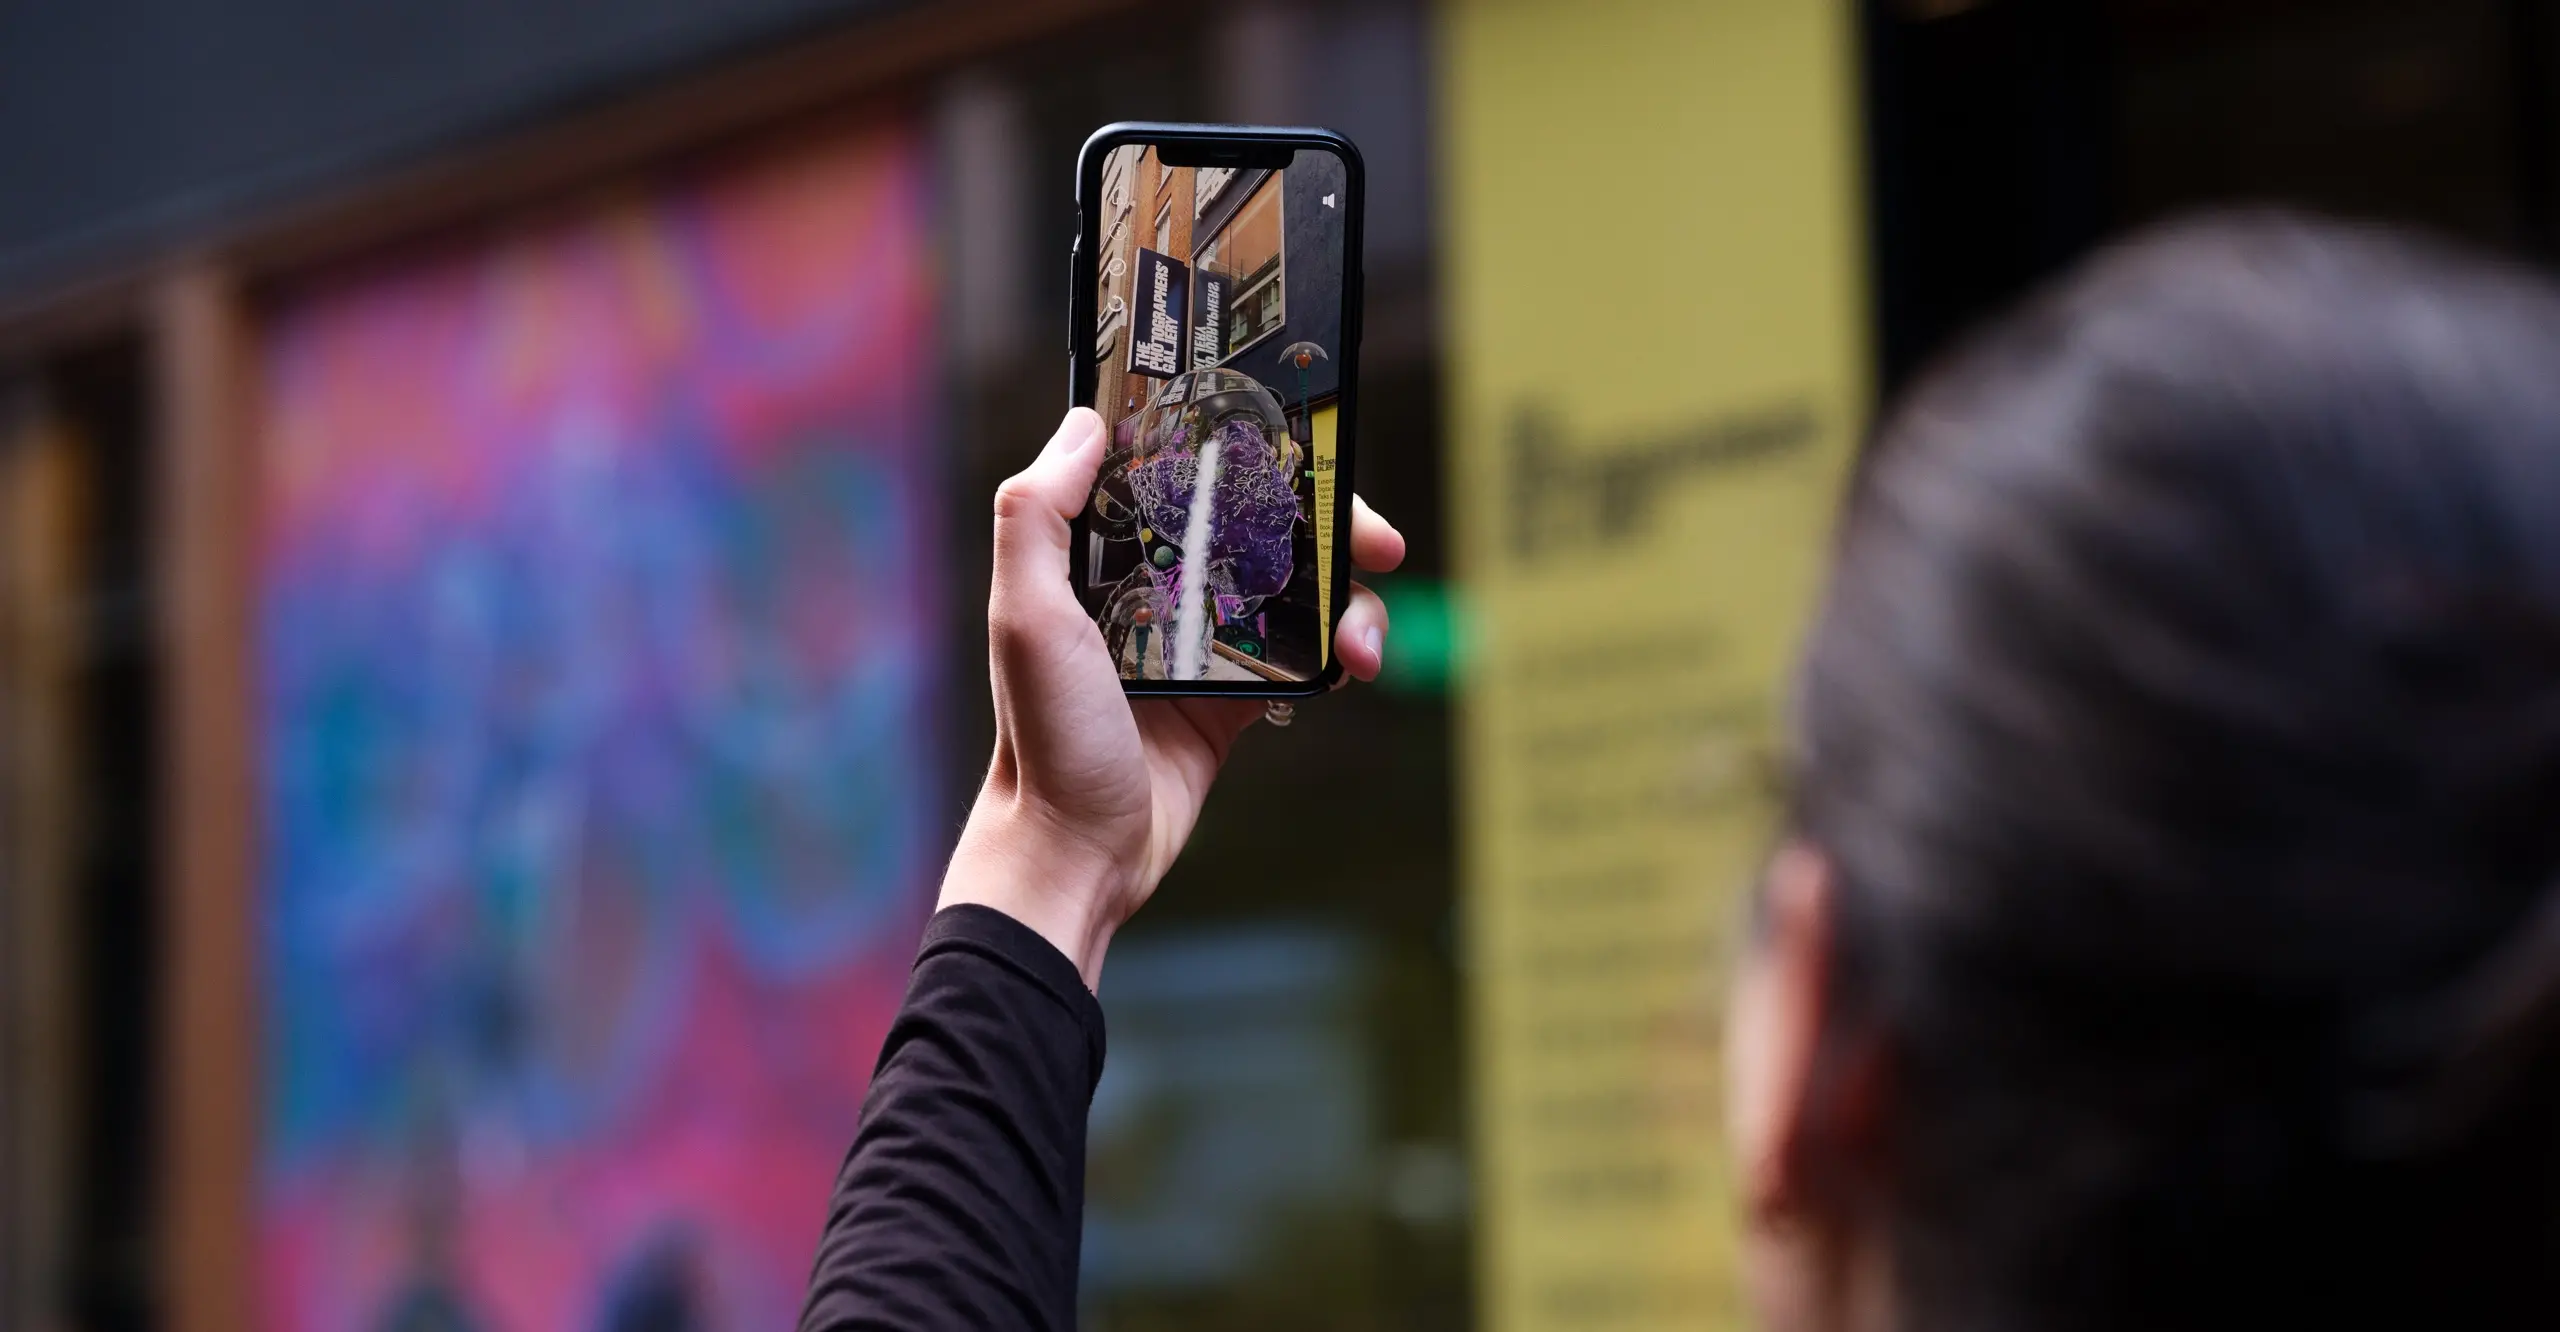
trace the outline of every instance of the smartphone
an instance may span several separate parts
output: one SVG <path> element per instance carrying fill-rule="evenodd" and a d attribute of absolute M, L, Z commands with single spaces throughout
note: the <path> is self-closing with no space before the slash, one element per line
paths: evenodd
<path fill-rule="evenodd" d="M 1079 234 L 1071 259 L 1071 399 L 1100 413 L 1110 438 L 1094 490 L 1075 521 L 1070 563 L 1077 594 L 1101 632 L 1128 694 L 1293 698 L 1323 693 L 1341 676 L 1332 630 L 1347 601 L 1361 287 L 1363 168 L 1357 149 L 1341 134 L 1314 128 L 1119 123 L 1093 133 L 1078 159 Z"/>

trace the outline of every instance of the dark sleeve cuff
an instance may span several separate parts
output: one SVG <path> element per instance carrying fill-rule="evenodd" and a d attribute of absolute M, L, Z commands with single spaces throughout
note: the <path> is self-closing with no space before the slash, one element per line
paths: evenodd
<path fill-rule="evenodd" d="M 1087 1102 L 1102 1073 L 1106 1049 L 1104 1015 L 1095 994 L 1086 988 L 1077 969 L 1054 945 L 1025 925 L 995 909 L 975 904 L 962 904 L 941 909 L 928 921 L 915 960 L 919 967 L 940 953 L 966 952 L 995 963 L 1030 982 L 1068 1014 L 1084 1035 L 1088 1055 Z"/>

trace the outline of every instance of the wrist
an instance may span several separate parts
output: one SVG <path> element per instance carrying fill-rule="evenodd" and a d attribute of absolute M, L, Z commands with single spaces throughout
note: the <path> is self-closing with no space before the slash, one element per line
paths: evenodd
<path fill-rule="evenodd" d="M 972 903 L 997 910 L 1040 935 L 1072 963 L 1089 989 L 1096 987 L 1106 947 L 1120 922 L 1121 881 L 1126 871 L 1101 849 L 1042 814 L 1014 807 L 994 808 L 984 796 L 970 815 L 946 872 L 936 908 Z"/>

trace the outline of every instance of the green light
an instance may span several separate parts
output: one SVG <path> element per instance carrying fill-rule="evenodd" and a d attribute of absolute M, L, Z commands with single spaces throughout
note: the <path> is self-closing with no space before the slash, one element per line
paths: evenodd
<path fill-rule="evenodd" d="M 1367 581 L 1388 607 L 1390 626 L 1380 687 L 1401 693 L 1444 693 L 1464 665 L 1465 617 L 1462 598 L 1443 580 L 1417 577 L 1390 577 Z"/>

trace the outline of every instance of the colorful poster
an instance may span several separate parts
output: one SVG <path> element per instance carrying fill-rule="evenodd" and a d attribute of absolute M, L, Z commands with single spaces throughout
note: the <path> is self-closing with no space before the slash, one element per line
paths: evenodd
<path fill-rule="evenodd" d="M 1767 848 L 1782 680 L 1816 588 L 1832 506 L 1867 406 L 1852 5 L 1795 0 L 1598 0 L 1575 6 L 1460 0 L 1441 9 L 1444 247 L 1456 566 L 1473 615 L 1460 709 L 1461 877 L 1468 940 L 1481 1309 L 1494 1332 L 1740 1327 L 1734 1202 L 1720 1120 L 1719 1005 L 1737 898 Z"/>
<path fill-rule="evenodd" d="M 832 1183 L 931 895 L 949 819 L 937 804 L 942 643 L 926 159 L 916 135 L 893 127 L 750 159 L 288 298 L 265 335 L 258 632 L 263 833 L 260 1324 L 273 1330 L 789 1327 Z"/>

